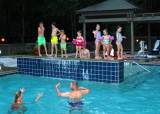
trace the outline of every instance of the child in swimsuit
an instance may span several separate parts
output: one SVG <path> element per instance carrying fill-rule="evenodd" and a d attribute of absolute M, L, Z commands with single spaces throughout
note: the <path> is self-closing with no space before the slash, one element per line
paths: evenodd
<path fill-rule="evenodd" d="M 127 39 L 126 38 L 125 36 L 122 36 L 121 31 L 122 31 L 122 27 L 120 26 L 118 26 L 117 29 L 116 33 L 116 37 L 117 41 L 116 39 L 117 49 L 118 49 L 117 54 L 118 58 L 116 59 L 122 59 L 123 52 L 123 48 L 122 44 L 123 38 Z"/>
<path fill-rule="evenodd" d="M 63 58 L 64 55 L 66 58 L 68 57 L 66 53 L 67 53 L 66 42 L 66 36 L 64 30 L 61 30 L 60 34 L 61 34 L 59 38 L 59 40 L 61 40 L 60 46 L 61 48 L 61 57 Z M 63 54 L 64 52 L 65 54 L 66 55 Z"/>
<path fill-rule="evenodd" d="M 45 50 L 46 55 L 48 56 L 47 50 L 45 36 L 44 38 L 44 33 L 45 29 L 43 23 L 41 22 L 39 23 L 38 32 L 38 50 L 39 56 L 42 56 L 41 53 L 40 49 L 41 51 L 40 47 L 41 49 L 41 45 L 43 45 Z"/>
<path fill-rule="evenodd" d="M 15 104 L 24 104 L 25 102 L 23 102 L 21 100 L 23 99 L 23 93 L 25 90 L 24 88 L 20 89 L 21 90 L 15 93 L 15 99 L 14 102 Z M 41 98 L 43 96 L 43 93 L 39 94 L 35 101 L 32 102 L 29 102 L 29 103 L 37 102 L 39 100 L 39 98 Z M 27 103 L 28 103 L 28 102 Z"/>
<path fill-rule="evenodd" d="M 82 42 L 84 42 L 84 40 L 82 36 L 82 32 L 80 31 L 78 31 L 77 34 L 78 35 L 76 39 L 74 39 L 72 40 L 77 42 L 75 43 L 76 45 L 76 54 L 75 58 L 79 57 L 78 56 L 78 53 L 80 58 L 81 58 L 81 52 Z"/>
<path fill-rule="evenodd" d="M 61 31 L 55 26 L 55 23 L 52 23 L 51 25 L 52 29 L 51 38 L 51 55 L 49 56 L 53 56 L 54 50 L 54 48 L 56 52 L 54 57 L 57 57 L 58 50 L 57 47 L 58 41 L 58 37 L 56 36 L 60 35 L 60 33 L 58 34 L 56 33 Z"/>
<path fill-rule="evenodd" d="M 102 36 L 103 38 L 103 42 L 102 40 L 103 44 L 103 53 L 104 59 L 110 58 L 110 54 L 112 47 L 110 37 L 112 36 L 108 35 L 108 30 L 106 29 L 104 29 L 103 32 L 104 35 Z M 107 57 L 105 56 L 106 54 L 107 51 Z"/>
<path fill-rule="evenodd" d="M 100 25 L 98 23 L 96 26 L 96 30 L 93 31 L 94 36 L 95 40 L 95 48 L 96 46 L 95 53 L 95 59 L 101 59 L 100 55 L 99 57 L 99 53 L 101 42 L 101 32 L 99 31 L 100 29 Z"/>
<path fill-rule="evenodd" d="M 84 45 L 81 50 L 81 58 L 86 59 L 90 59 L 90 51 L 87 49 L 86 48 Z"/>
<path fill-rule="evenodd" d="M 36 97 L 35 101 L 31 102 L 24 102 L 20 101 L 23 99 L 23 92 L 26 90 L 23 88 L 21 89 L 19 89 L 21 90 L 15 93 L 15 97 L 14 104 L 11 105 L 11 109 L 13 110 L 17 110 L 22 109 L 20 110 L 26 111 L 26 108 L 21 104 L 28 103 L 33 103 L 38 101 L 43 95 L 43 93 L 39 94 L 37 98 Z"/>

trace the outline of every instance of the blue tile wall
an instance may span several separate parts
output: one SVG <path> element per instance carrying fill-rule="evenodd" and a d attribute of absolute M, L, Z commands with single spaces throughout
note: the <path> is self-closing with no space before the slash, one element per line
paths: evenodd
<path fill-rule="evenodd" d="M 19 73 L 32 75 L 35 76 L 41 76 L 59 78 L 71 79 L 80 80 L 85 80 L 102 82 L 113 83 L 118 83 L 123 82 L 124 78 L 124 63 L 122 62 L 115 62 L 111 63 L 111 62 L 90 61 L 72 60 L 64 60 L 48 59 L 30 58 L 17 58 L 17 64 Z"/>

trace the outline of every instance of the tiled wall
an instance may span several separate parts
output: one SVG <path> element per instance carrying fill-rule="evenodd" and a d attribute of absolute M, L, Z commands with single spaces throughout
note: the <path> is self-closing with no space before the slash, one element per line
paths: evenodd
<path fill-rule="evenodd" d="M 63 60 L 47 59 L 29 58 L 19 58 L 18 57 L 17 62 L 19 73 L 32 75 L 37 76 L 41 76 L 59 78 L 63 78 L 79 80 L 85 80 L 102 82 L 113 83 L 119 83 L 123 81 L 124 79 L 124 66 L 123 62 L 115 62 L 111 63 L 111 62 L 90 61 L 72 60 Z"/>

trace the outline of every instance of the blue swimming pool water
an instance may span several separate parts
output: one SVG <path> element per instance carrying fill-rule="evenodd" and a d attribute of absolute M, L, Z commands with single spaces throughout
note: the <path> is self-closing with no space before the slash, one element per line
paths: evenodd
<path fill-rule="evenodd" d="M 160 80 L 160 74 L 159 67 L 153 67 L 148 69 L 151 69 L 151 73 L 146 72 L 142 70 L 138 72 L 135 71 L 133 75 L 125 74 L 125 81 L 120 84 L 109 84 L 97 82 L 79 81 L 79 85 L 89 88 L 92 91 L 82 99 L 85 104 L 83 108 L 83 114 L 160 114 L 160 88 L 159 84 Z M 23 87 L 26 89 L 23 100 L 25 102 L 32 101 L 36 98 L 37 94 L 43 92 L 44 96 L 36 103 L 23 105 L 27 108 L 26 114 L 69 114 L 69 107 L 67 103 L 68 98 L 64 98 L 58 97 L 55 91 L 55 85 L 60 82 L 61 84 L 60 90 L 63 92 L 70 91 L 69 84 L 71 80 L 57 79 L 48 78 L 42 77 L 38 77 L 27 75 L 16 74 L 0 78 L 0 114 L 7 114 L 10 108 L 10 106 L 13 102 L 14 97 L 14 93 Z M 129 67 L 126 67 L 126 68 L 129 73 Z M 16 111 L 11 114 L 17 114 L 17 111 Z M 136 70 L 136 67 L 131 69 L 132 70 Z M 77 111 L 73 114 L 79 114 Z"/>

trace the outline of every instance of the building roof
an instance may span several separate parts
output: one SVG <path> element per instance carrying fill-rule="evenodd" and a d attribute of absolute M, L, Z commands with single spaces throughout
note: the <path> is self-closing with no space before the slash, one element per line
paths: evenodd
<path fill-rule="evenodd" d="M 104 11 L 108 11 L 123 10 L 130 10 L 141 9 L 136 6 L 130 3 L 125 0 L 107 0 L 105 1 L 94 5 L 75 11 L 78 13 L 87 12 L 95 12 Z"/>

